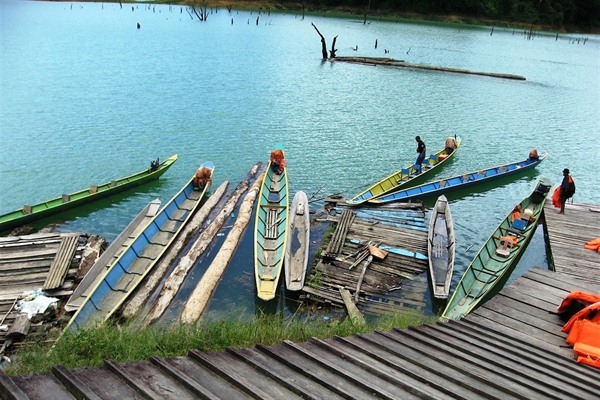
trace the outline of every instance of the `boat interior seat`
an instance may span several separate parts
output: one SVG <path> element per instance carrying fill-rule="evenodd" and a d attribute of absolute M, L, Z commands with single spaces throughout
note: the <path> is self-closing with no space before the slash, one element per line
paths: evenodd
<path fill-rule="evenodd" d="M 267 201 L 270 203 L 279 203 L 280 201 L 280 195 L 278 192 L 274 192 L 270 191 L 267 196 Z"/>

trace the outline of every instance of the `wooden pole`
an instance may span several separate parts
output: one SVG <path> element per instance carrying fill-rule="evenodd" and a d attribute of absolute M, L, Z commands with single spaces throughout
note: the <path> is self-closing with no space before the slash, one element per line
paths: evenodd
<path fill-rule="evenodd" d="M 352 300 L 350 292 L 346 289 L 340 286 L 339 287 L 339 291 L 351 321 L 353 325 L 363 325 L 366 323 L 362 314 L 355 304 Z"/>
<path fill-rule="evenodd" d="M 369 256 L 365 262 L 364 261 L 363 268 L 361 274 L 357 283 L 354 299 L 354 302 L 357 303 L 359 299 L 359 296 L 360 288 L 362 284 L 368 265 L 372 262 L 374 256 L 370 255 Z"/>
<path fill-rule="evenodd" d="M 259 191 L 262 183 L 262 179 L 257 179 L 252 186 L 246 195 L 238 212 L 238 216 L 232 228 L 218 253 L 200 281 L 188 299 L 183 309 L 180 319 L 182 323 L 190 324 L 196 322 L 202 315 L 235 250 L 243 233 L 247 226 L 251 217 L 253 206 Z"/>

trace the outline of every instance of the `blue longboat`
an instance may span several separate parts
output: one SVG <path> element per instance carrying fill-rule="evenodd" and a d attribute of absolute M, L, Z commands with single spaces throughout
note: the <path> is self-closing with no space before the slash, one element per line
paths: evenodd
<path fill-rule="evenodd" d="M 452 191 L 457 190 L 520 173 L 534 168 L 542 162 L 547 156 L 547 152 L 541 150 L 536 157 L 528 157 L 527 159 L 497 166 L 451 177 L 400 190 L 372 199 L 368 200 L 369 203 L 378 204 L 407 201 L 418 199 L 422 199 L 447 193 Z"/>
<path fill-rule="evenodd" d="M 199 207 L 211 183 L 214 166 L 213 162 L 204 162 L 196 174 L 155 216 L 113 263 L 104 276 L 91 291 L 72 318 L 64 331 L 95 327 L 102 324 L 115 313 L 143 279 L 160 260 L 171 244 L 195 212 Z M 200 171 L 204 180 L 200 187 L 195 179 Z"/>

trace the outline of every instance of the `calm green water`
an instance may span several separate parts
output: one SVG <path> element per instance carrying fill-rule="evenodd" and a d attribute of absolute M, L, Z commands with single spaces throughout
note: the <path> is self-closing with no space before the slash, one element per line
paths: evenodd
<path fill-rule="evenodd" d="M 84 231 L 113 239 L 143 206 L 156 197 L 167 202 L 192 175 L 200 163 L 211 159 L 216 165 L 214 187 L 226 180 L 236 186 L 255 162 L 267 160 L 271 147 L 280 142 L 287 150 L 291 190 L 351 196 L 366 185 L 414 161 L 416 157 L 414 135 L 421 135 L 431 151 L 441 147 L 447 135 L 459 134 L 464 144 L 454 161 L 440 175 L 449 176 L 521 159 L 534 147 L 551 155 L 532 173 L 470 192 L 449 195 L 458 235 L 458 260 L 455 281 L 502 218 L 531 191 L 538 176 L 547 176 L 559 184 L 562 168 L 570 168 L 578 186 L 574 201 L 600 203 L 597 161 L 600 150 L 600 38 L 547 34 L 528 41 L 520 32 L 488 28 L 472 29 L 362 21 L 241 12 L 214 11 L 205 23 L 192 19 L 183 7 L 90 3 L 58 3 L 0 0 L 0 214 L 146 168 L 151 159 L 179 154 L 179 161 L 157 182 L 60 218 L 60 231 Z M 322 62 L 320 40 L 311 22 L 326 36 L 328 47 L 337 34 L 338 55 L 387 56 L 409 62 L 522 75 L 526 82 L 456 74 Z M 254 309 L 252 251 L 242 245 L 216 294 L 223 308 Z M 518 268 L 545 264 L 543 241 L 539 231 Z"/>

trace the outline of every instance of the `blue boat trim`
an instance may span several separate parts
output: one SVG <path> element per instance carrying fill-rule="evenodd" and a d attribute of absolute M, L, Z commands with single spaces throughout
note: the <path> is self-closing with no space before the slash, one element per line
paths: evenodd
<path fill-rule="evenodd" d="M 528 159 L 459 175 L 434 181 L 406 189 L 402 189 L 373 199 L 367 201 L 374 204 L 381 204 L 399 201 L 406 201 L 418 199 L 422 199 L 443 194 L 475 185 L 523 172 L 534 168 L 547 158 L 547 152 L 541 151 L 538 159 L 527 158 Z"/>

